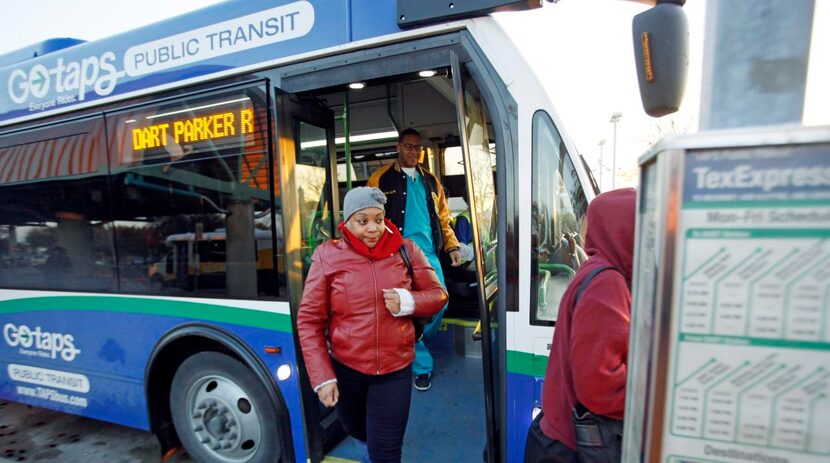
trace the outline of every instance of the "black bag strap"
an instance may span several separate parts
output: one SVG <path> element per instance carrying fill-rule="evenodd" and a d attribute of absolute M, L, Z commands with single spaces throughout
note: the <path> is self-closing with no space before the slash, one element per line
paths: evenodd
<path fill-rule="evenodd" d="M 623 428 L 623 421 L 594 414 L 578 401 L 572 411 L 572 418 L 577 446 L 577 453 L 580 461 L 590 461 L 619 462 L 621 457 L 621 447 Z M 572 317 L 580 297 L 595 276 L 608 269 L 617 270 L 609 266 L 603 266 L 593 270 L 582 280 L 575 296 L 572 312 Z"/>
<path fill-rule="evenodd" d="M 414 274 L 413 270 L 408 253 L 406 250 L 405 245 L 401 245 L 399 249 L 402 259 L 406 265 L 409 277 L 414 281 Z"/>
<path fill-rule="evenodd" d="M 577 291 L 573 304 L 573 310 L 575 310 L 578 301 L 582 294 L 587 288 L 591 281 L 595 276 L 603 271 L 610 269 L 613 269 L 613 267 L 607 266 L 602 266 L 604 267 L 599 267 L 591 271 L 582 281 Z"/>

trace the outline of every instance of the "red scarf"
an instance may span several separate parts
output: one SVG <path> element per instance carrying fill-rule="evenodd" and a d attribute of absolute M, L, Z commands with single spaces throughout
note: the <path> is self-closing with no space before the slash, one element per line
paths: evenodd
<path fill-rule="evenodd" d="M 363 241 L 358 238 L 347 229 L 343 221 L 338 226 L 342 236 L 342 239 L 361 255 L 373 260 L 380 258 L 386 257 L 398 251 L 403 243 L 403 239 L 396 226 L 388 219 L 383 219 L 387 229 L 381 236 L 374 248 L 369 248 Z"/>

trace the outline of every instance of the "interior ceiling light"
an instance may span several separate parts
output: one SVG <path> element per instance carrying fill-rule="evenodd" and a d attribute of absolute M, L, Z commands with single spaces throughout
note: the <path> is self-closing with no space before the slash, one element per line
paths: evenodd
<path fill-rule="evenodd" d="M 350 138 L 350 143 L 356 143 L 370 141 L 392 139 L 396 139 L 399 135 L 397 131 L 393 130 L 391 131 L 352 135 Z M 316 147 L 326 146 L 326 140 L 314 140 L 310 141 L 301 142 L 301 149 L 308 149 Z M 334 142 L 338 145 L 343 145 L 345 142 L 345 137 L 337 137 Z"/>
<path fill-rule="evenodd" d="M 366 84 L 363 82 L 355 82 L 348 84 L 348 86 L 351 89 L 358 90 L 362 89 L 366 87 Z"/>
<path fill-rule="evenodd" d="M 424 70 L 417 73 L 421 77 L 427 78 L 435 76 L 438 73 L 434 70 Z"/>

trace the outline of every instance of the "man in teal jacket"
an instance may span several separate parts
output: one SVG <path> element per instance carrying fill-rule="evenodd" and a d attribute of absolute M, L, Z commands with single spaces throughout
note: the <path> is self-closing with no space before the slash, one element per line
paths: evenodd
<path fill-rule="evenodd" d="M 451 219 L 444 191 L 438 179 L 419 165 L 424 149 L 420 133 L 413 129 L 406 129 L 400 133 L 397 145 L 398 159 L 394 163 L 375 171 L 368 181 L 367 186 L 380 188 L 388 198 L 385 207 L 387 217 L 398 227 L 403 237 L 411 239 L 420 247 L 435 270 L 442 284 L 445 284 L 438 253 L 442 251 L 447 253 L 454 267 L 463 264 L 458 242 L 451 226 Z M 417 390 L 426 391 L 431 387 L 431 377 L 434 363 L 431 355 L 421 339 L 416 345 L 416 356 L 413 365 L 414 385 Z M 446 309 L 446 305 L 424 329 L 424 337 L 432 336 L 437 332 Z"/>

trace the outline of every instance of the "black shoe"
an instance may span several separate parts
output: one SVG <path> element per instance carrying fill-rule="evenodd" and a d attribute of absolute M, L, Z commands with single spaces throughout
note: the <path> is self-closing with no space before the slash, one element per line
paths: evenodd
<path fill-rule="evenodd" d="M 431 387 L 431 373 L 424 374 L 419 374 L 415 376 L 414 382 L 414 386 L 416 390 L 423 391 L 428 391 Z"/>

